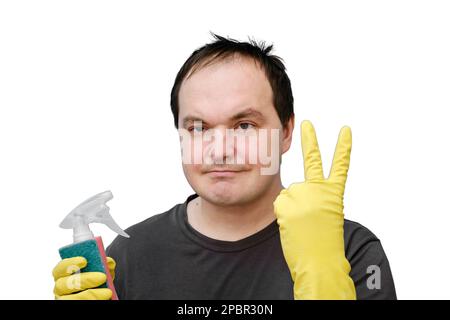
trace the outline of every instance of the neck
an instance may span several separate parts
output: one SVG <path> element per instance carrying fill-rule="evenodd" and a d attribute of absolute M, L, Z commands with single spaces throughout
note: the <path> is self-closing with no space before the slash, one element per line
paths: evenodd
<path fill-rule="evenodd" d="M 273 203 L 280 192 L 283 188 L 279 176 L 275 183 L 263 194 L 254 201 L 244 204 L 233 206 L 217 206 L 210 202 L 199 196 L 189 202 L 187 208 L 188 222 L 193 228 L 204 235 L 214 239 L 226 241 L 236 241 L 249 236 L 263 229 L 273 222 L 276 218 L 274 212 Z"/>

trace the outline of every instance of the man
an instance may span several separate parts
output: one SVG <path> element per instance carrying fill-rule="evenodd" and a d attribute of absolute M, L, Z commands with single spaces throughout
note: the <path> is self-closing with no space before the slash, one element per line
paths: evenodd
<path fill-rule="evenodd" d="M 178 72 L 171 94 L 171 105 L 175 125 L 182 139 L 183 171 L 195 193 L 166 212 L 156 215 L 127 229 L 130 239 L 117 237 L 107 249 L 109 268 L 115 275 L 115 286 L 119 299 L 395 299 L 396 295 L 389 264 L 380 242 L 374 234 L 360 224 L 343 219 L 342 203 L 351 147 L 351 132 L 347 127 L 341 131 L 330 176 L 324 180 L 321 161 L 313 126 L 308 122 L 302 122 L 302 145 L 305 164 L 305 183 L 292 185 L 287 189 L 283 188 L 278 164 L 282 155 L 290 148 L 294 124 L 293 100 L 290 82 L 281 59 L 270 54 L 272 47 L 254 42 L 240 42 L 215 35 L 215 41 L 194 51 Z M 71 275 L 60 271 L 57 265 L 55 293 L 58 299 L 111 299 L 110 290 L 95 288 L 106 280 L 103 274 L 82 274 L 80 290 L 69 290 L 64 284 Z M 85 266 L 83 257 L 64 262 Z M 176 181 L 172 190 L 160 190 L 176 195 Z M 269 152 L 271 156 L 269 166 L 263 159 Z M 232 144 L 226 139 L 228 131 L 232 131 Z M 213 136 L 206 135 L 213 130 Z"/>

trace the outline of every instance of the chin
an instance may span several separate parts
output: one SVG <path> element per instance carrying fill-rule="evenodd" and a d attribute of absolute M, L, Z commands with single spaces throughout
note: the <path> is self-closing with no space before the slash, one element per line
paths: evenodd
<path fill-rule="evenodd" d="M 206 200 L 217 205 L 232 205 L 241 202 L 242 193 L 240 196 L 236 189 L 230 186 L 227 188 L 217 188 L 217 186 L 214 186 L 216 187 L 208 188 L 205 195 Z"/>

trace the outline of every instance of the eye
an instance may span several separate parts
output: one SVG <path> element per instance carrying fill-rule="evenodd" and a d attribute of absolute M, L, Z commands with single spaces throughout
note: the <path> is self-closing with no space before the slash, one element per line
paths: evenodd
<path fill-rule="evenodd" d="M 251 129 L 253 128 L 254 130 L 255 126 L 253 124 L 244 122 L 242 124 L 241 122 L 238 126 L 239 129 L 248 130 L 246 129 Z"/>
<path fill-rule="evenodd" d="M 194 127 L 190 127 L 188 130 L 188 131 L 193 132 L 202 132 L 204 129 L 204 127 L 200 126 L 196 126 Z"/>

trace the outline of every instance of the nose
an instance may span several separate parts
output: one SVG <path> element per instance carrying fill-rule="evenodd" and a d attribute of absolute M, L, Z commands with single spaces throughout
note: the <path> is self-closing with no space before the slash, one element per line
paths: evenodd
<path fill-rule="evenodd" d="M 207 161 L 213 164 L 231 164 L 233 160 L 235 155 L 234 138 L 231 132 L 224 127 L 214 128 L 210 141 L 208 141 L 204 147 L 205 153 L 205 157 Z"/>

